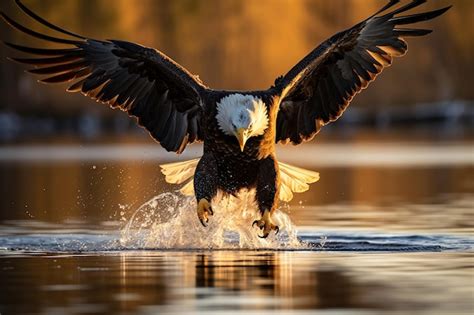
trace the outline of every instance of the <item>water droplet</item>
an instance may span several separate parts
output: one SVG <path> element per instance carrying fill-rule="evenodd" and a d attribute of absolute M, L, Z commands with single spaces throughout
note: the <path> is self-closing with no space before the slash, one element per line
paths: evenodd
<path fill-rule="evenodd" d="M 196 215 L 196 200 L 192 197 L 185 197 L 179 194 L 167 193 L 161 194 L 151 199 L 136 210 L 122 231 L 121 245 L 131 248 L 163 248 L 184 249 L 235 248 L 242 249 L 271 248 L 280 249 L 284 248 L 301 249 L 307 246 L 298 239 L 296 229 L 287 214 L 279 210 L 275 211 L 273 218 L 275 224 L 279 225 L 281 232 L 276 236 L 272 234 L 266 240 L 258 237 L 259 233 L 251 227 L 251 223 L 259 217 L 253 191 L 245 190 L 239 194 L 237 198 L 232 196 L 227 197 L 220 193 L 212 202 L 214 213 L 207 228 L 203 228 Z"/>

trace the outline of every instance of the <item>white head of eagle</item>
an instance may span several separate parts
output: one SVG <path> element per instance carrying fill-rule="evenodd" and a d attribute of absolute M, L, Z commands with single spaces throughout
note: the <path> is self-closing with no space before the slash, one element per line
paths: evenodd
<path fill-rule="evenodd" d="M 216 118 L 220 129 L 227 135 L 236 137 L 243 152 L 247 140 L 252 137 L 263 135 L 269 124 L 269 120 L 266 106 L 264 102 L 259 98 L 254 97 L 250 95 L 232 94 L 221 99 L 217 106 L 217 114 Z"/>

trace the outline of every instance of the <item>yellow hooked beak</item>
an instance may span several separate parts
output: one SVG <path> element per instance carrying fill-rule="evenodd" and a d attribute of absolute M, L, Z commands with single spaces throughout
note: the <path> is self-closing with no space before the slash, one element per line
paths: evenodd
<path fill-rule="evenodd" d="M 240 148 L 242 152 L 244 151 L 245 145 L 248 139 L 247 132 L 247 130 L 243 128 L 241 128 L 237 130 L 237 132 L 236 136 L 239 142 Z"/>

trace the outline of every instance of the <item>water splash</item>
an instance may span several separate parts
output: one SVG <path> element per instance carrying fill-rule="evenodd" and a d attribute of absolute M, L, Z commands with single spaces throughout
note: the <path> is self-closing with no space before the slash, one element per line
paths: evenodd
<path fill-rule="evenodd" d="M 204 228 L 196 216 L 196 203 L 193 197 L 185 197 L 178 193 L 164 193 L 154 197 L 136 210 L 121 232 L 121 245 L 128 248 L 195 249 L 304 249 L 309 246 L 298 239 L 296 228 L 287 214 L 280 210 L 276 211 L 273 216 L 273 220 L 280 228 L 280 232 L 277 236 L 273 233 L 266 239 L 259 238 L 261 231 L 256 228 L 252 228 L 252 222 L 260 217 L 257 212 L 252 191 L 243 191 L 236 197 L 219 194 L 213 201 L 214 216 L 210 217 L 209 227 Z"/>

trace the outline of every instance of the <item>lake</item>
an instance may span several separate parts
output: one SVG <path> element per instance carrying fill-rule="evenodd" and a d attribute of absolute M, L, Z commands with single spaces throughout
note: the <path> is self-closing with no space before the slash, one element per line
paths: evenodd
<path fill-rule="evenodd" d="M 241 199 L 221 200 L 207 230 L 202 227 L 196 218 L 194 200 L 178 195 L 176 186 L 166 185 L 158 164 L 178 159 L 150 142 L 139 139 L 116 139 L 91 143 L 59 138 L 47 143 L 20 143 L 0 146 L 0 314 L 184 314 L 196 312 L 244 314 L 472 314 L 474 307 L 474 154 L 472 138 L 440 139 L 407 133 L 380 136 L 360 132 L 357 138 L 323 136 L 321 140 L 296 148 L 290 146 L 280 148 L 278 154 L 282 161 L 319 171 L 322 179 L 307 192 L 296 196 L 290 204 L 282 204 L 275 217 L 283 231 L 264 240 L 257 237 L 258 231 L 250 226 L 256 216 L 251 206 L 251 196 L 243 194 Z M 200 146 L 192 146 L 180 161 L 200 155 Z"/>

